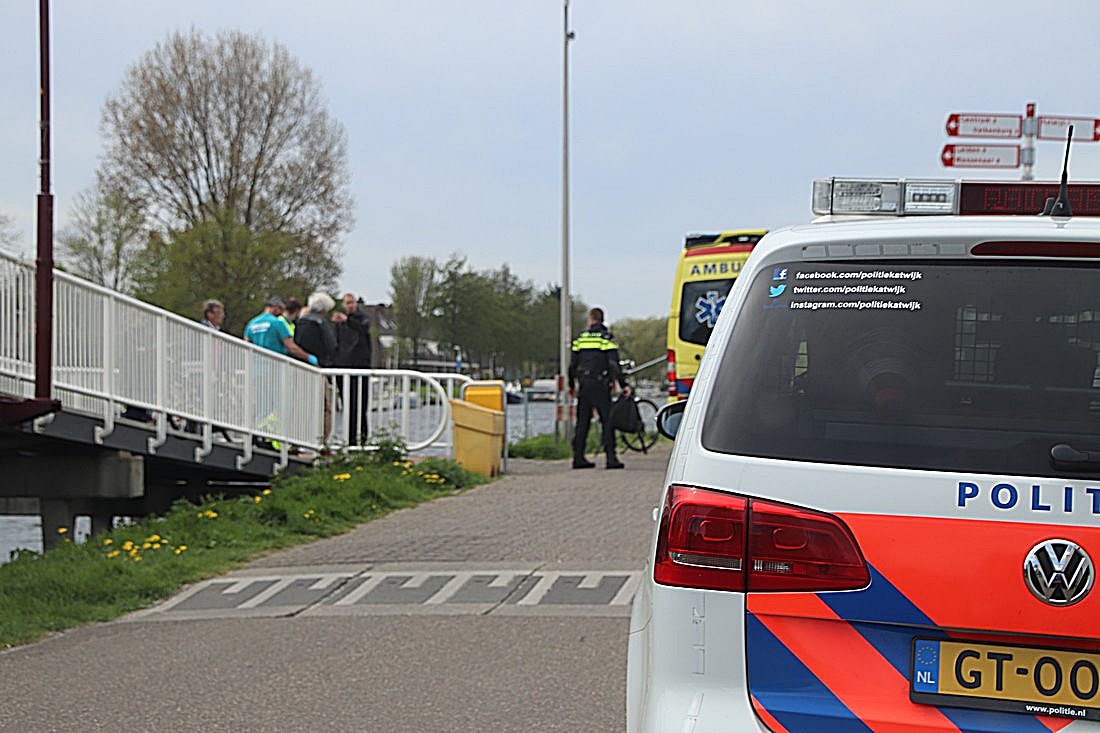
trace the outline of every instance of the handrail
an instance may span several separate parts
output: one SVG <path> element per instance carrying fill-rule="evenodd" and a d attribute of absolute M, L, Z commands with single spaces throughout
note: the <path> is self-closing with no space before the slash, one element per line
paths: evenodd
<path fill-rule="evenodd" d="M 329 378 L 330 399 L 335 407 L 333 425 L 327 436 L 329 445 L 339 445 L 350 451 L 372 449 L 371 441 L 387 432 L 401 437 L 410 451 L 421 450 L 437 443 L 451 423 L 450 393 L 442 385 L 449 375 L 440 380 L 438 375 L 403 369 L 353 369 L 336 367 L 325 369 L 323 373 Z"/>
<path fill-rule="evenodd" d="M 447 445 L 444 435 L 451 423 L 450 399 L 470 377 L 458 373 L 428 374 L 411 370 L 317 369 L 60 270 L 55 275 L 54 389 L 66 408 L 101 418 L 95 434 L 98 443 L 106 440 L 122 419 L 137 419 L 148 424 L 150 453 L 164 443 L 169 425 L 177 428 L 184 424 L 196 442 L 195 459 L 200 462 L 211 450 L 213 432 L 242 434 L 245 448 L 238 467 L 252 460 L 252 437 L 276 442 L 285 454 L 287 444 L 316 449 L 341 445 L 354 450 L 386 429 L 402 438 L 410 451 Z M 34 263 L 0 250 L 0 393 L 24 395 L 33 385 Z M 326 390 L 337 419 L 325 425 Z M 352 431 L 355 409 L 361 417 Z"/>

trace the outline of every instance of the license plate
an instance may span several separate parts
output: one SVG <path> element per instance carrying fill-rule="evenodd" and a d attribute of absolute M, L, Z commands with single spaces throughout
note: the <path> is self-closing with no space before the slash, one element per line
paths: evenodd
<path fill-rule="evenodd" d="M 942 639 L 914 639 L 912 652 L 911 700 L 916 703 L 995 710 L 1083 719 L 1100 720 L 1100 653 L 1003 645 L 994 645 Z"/>

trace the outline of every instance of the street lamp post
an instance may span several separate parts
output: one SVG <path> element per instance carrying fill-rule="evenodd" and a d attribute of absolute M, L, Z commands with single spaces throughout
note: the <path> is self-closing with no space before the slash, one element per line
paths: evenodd
<path fill-rule="evenodd" d="M 569 0 L 563 0 L 563 91 L 562 114 L 562 221 L 561 234 L 562 244 L 561 261 L 562 265 L 560 299 L 560 336 L 558 393 L 558 433 L 568 440 L 571 426 L 570 411 L 571 404 L 565 384 L 571 349 L 571 311 L 569 251 L 570 247 L 569 174 L 569 46 L 575 35 L 569 28 Z"/>

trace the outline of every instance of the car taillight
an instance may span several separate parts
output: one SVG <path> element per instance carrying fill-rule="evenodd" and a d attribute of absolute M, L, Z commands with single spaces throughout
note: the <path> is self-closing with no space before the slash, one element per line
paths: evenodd
<path fill-rule="evenodd" d="M 870 582 L 869 572 L 852 533 L 839 518 L 819 511 L 692 487 L 671 486 L 662 515 L 653 580 L 661 584 L 704 589 L 746 592 L 852 590 L 864 587 Z"/>
<path fill-rule="evenodd" d="M 674 349 L 669 349 L 667 353 L 667 379 L 669 384 L 668 391 L 669 396 L 674 398 L 678 396 L 678 392 L 676 382 L 676 355 Z"/>

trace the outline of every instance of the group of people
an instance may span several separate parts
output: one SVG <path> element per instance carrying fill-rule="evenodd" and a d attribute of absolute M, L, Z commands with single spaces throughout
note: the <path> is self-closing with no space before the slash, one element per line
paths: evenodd
<path fill-rule="evenodd" d="M 372 352 L 369 318 L 362 307 L 362 301 L 349 292 L 342 296 L 342 311 L 333 312 L 336 302 L 325 292 L 316 292 L 310 295 L 304 308 L 298 299 L 275 296 L 268 299 L 262 312 L 247 323 L 244 333 L 245 340 L 280 354 L 290 356 L 320 367 L 370 368 Z M 617 382 L 626 397 L 632 393 L 619 366 L 618 348 L 604 322 L 604 311 L 599 308 L 591 308 L 586 329 L 573 341 L 568 376 L 570 394 L 577 397 L 577 421 L 573 444 L 574 451 L 573 468 L 592 468 L 595 464 L 585 458 L 584 453 L 593 410 L 599 414 L 603 429 L 602 441 L 606 454 L 606 469 L 622 469 L 623 465 L 616 455 L 614 431 L 610 417 L 612 385 Z M 353 406 L 349 429 L 349 442 L 355 442 L 360 433 L 360 423 L 365 420 L 360 379 L 351 379 L 349 395 L 341 395 Z M 202 325 L 219 331 L 225 317 L 224 305 L 216 300 L 207 300 L 203 307 Z M 325 432 L 330 432 L 332 409 L 330 391 L 325 389 Z"/>
<path fill-rule="evenodd" d="M 365 310 L 361 299 L 349 292 L 342 296 L 342 311 L 334 311 L 335 301 L 327 293 L 319 291 L 310 295 L 304 308 L 298 298 L 273 296 L 266 301 L 263 311 L 248 322 L 243 335 L 245 340 L 258 346 L 323 368 L 342 367 L 353 369 L 369 369 L 372 365 L 372 345 L 369 314 Z M 225 306 L 217 300 L 207 300 L 203 305 L 202 325 L 220 331 L 225 318 Z M 360 433 L 361 410 L 354 410 L 350 420 L 348 440 L 354 443 Z M 350 395 L 341 395 L 353 406 L 360 406 L 360 379 L 351 379 Z M 331 431 L 332 403 L 330 390 L 325 389 L 324 428 L 327 435 Z"/>

